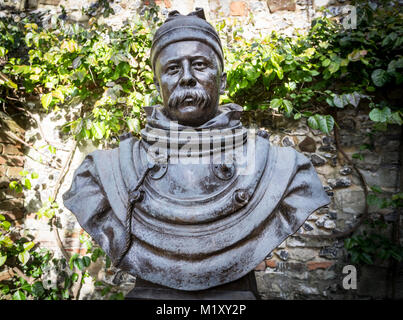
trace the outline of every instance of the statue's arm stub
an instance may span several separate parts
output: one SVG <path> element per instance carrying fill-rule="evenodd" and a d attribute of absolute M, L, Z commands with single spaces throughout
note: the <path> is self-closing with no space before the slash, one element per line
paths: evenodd
<path fill-rule="evenodd" d="M 124 241 L 119 235 L 124 232 L 124 228 L 111 207 L 109 200 L 106 194 L 100 179 L 99 172 L 94 159 L 100 152 L 104 153 L 107 151 L 97 151 L 88 155 L 76 171 L 74 175 L 71 187 L 63 196 L 63 200 L 65 207 L 71 211 L 76 217 L 81 226 L 101 247 L 110 257 L 114 261 L 118 254 L 123 249 Z"/>
<path fill-rule="evenodd" d="M 322 207 L 329 204 L 330 200 L 324 189 L 320 180 L 310 160 L 300 153 L 293 150 L 295 157 L 295 170 L 292 178 L 284 194 L 284 197 L 278 209 L 280 214 L 286 219 L 294 233 L 313 212 Z"/>

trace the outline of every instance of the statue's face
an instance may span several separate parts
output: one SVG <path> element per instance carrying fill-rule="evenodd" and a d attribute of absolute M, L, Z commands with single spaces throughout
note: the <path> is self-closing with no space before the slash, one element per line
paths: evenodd
<path fill-rule="evenodd" d="M 173 43 L 165 47 L 160 53 L 156 60 L 154 81 L 162 98 L 164 106 L 163 111 L 169 118 L 183 125 L 192 126 L 198 126 L 208 121 L 216 115 L 219 101 L 219 95 L 224 91 L 226 84 L 226 74 L 222 72 L 219 60 L 213 49 L 209 46 L 199 41 L 183 41 Z"/>

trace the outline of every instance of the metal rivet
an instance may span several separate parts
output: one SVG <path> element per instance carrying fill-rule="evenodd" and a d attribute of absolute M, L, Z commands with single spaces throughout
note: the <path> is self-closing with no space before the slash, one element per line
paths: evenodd
<path fill-rule="evenodd" d="M 248 202 L 249 198 L 249 193 L 244 190 L 237 190 L 234 197 L 236 202 L 240 204 L 246 204 Z"/>
<path fill-rule="evenodd" d="M 143 198 L 143 193 L 145 193 L 141 190 L 137 190 L 133 192 L 130 195 L 130 201 L 133 202 L 140 202 Z"/>

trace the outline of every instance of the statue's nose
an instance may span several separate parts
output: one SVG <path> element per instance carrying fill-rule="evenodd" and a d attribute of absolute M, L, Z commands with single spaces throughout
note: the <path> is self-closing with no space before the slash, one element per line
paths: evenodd
<path fill-rule="evenodd" d="M 188 86 L 192 87 L 196 85 L 196 81 L 192 73 L 190 68 L 190 64 L 186 63 L 185 63 L 183 67 L 183 74 L 180 80 L 180 85 L 183 86 Z"/>

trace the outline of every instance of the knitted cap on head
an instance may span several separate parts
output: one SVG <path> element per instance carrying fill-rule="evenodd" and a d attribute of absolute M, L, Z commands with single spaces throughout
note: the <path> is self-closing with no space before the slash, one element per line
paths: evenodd
<path fill-rule="evenodd" d="M 155 63 L 156 59 L 163 48 L 172 43 L 182 41 L 200 41 L 210 46 L 215 51 L 220 61 L 222 69 L 223 67 L 223 52 L 220 39 L 214 27 L 205 20 L 204 12 L 202 8 L 196 8 L 196 11 L 186 15 L 182 15 L 176 10 L 169 13 L 167 20 L 164 23 L 156 32 L 154 36 L 151 51 L 151 57 L 152 67 L 155 71 Z"/>

